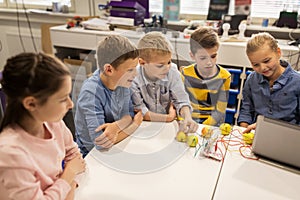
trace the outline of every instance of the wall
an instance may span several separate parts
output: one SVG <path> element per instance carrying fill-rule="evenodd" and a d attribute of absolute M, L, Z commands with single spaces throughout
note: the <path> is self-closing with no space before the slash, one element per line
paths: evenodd
<path fill-rule="evenodd" d="M 46 14 L 28 13 L 32 30 L 32 34 L 38 51 L 42 50 L 41 49 L 41 25 L 49 23 L 56 24 L 65 24 L 68 18 L 72 18 L 74 15 L 87 16 L 100 15 L 100 11 L 98 9 L 98 4 L 106 4 L 106 0 L 75 0 L 75 5 L 76 13 L 64 14 L 59 14 L 55 13 L 51 14 Z M 7 58 L 12 56 L 23 51 L 23 49 L 20 40 L 18 25 L 17 14 L 16 10 L 12 9 L 8 9 L 0 8 L 0 70 L 2 70 Z M 34 49 L 30 31 L 25 14 L 20 12 L 19 22 L 22 41 L 23 40 L 26 51 L 34 51 Z M 173 30 L 182 30 L 186 27 L 184 25 L 178 26 L 178 24 L 170 24 L 169 28 Z M 261 19 L 253 19 L 252 22 L 259 24 L 261 23 Z M 280 38 L 289 39 L 285 37 L 289 34 L 285 34 L 284 37 L 280 35 L 279 39 Z M 292 36 L 298 37 L 294 32 Z M 246 32 L 247 34 L 251 32 Z"/>
<path fill-rule="evenodd" d="M 21 41 L 19 34 L 17 13 L 15 9 L 8 9 L 0 8 L 0 69 L 1 71 L 7 59 L 15 54 L 23 52 Z M 37 50 L 41 52 L 41 24 L 65 24 L 68 18 L 71 18 L 75 15 L 85 16 L 89 16 L 91 12 L 90 8 L 93 1 L 91 0 L 87 1 L 79 0 L 75 0 L 75 5 L 76 13 L 64 14 L 55 14 L 57 13 L 50 14 L 46 14 L 28 13 L 32 34 Z M 19 11 L 19 24 L 21 36 L 23 42 L 25 47 L 25 51 L 34 51 L 34 46 L 32 40 L 30 31 L 24 11 Z"/>

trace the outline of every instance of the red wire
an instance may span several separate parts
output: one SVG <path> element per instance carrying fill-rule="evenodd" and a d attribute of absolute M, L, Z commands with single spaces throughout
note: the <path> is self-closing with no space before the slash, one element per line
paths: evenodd
<path fill-rule="evenodd" d="M 245 146 L 241 146 L 239 147 L 239 151 L 242 157 L 247 158 L 245 159 L 258 160 L 258 158 L 256 157 L 251 157 L 243 154 L 242 150 L 240 149 L 245 148 L 249 148 L 251 151 L 251 146 L 249 145 Z"/>

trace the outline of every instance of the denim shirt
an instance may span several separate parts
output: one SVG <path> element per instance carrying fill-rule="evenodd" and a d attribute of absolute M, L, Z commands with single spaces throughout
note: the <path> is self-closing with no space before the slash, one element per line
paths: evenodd
<path fill-rule="evenodd" d="M 286 68 L 282 75 L 275 81 L 272 88 L 270 88 L 269 81 L 263 75 L 253 72 L 249 75 L 245 83 L 245 86 L 243 90 L 243 95 L 242 104 L 238 120 L 238 123 L 245 122 L 251 124 L 256 122 L 257 115 L 263 115 L 275 119 L 283 120 L 292 123 L 296 124 L 300 124 L 300 110 L 299 106 L 300 102 L 300 74 L 291 68 L 291 67 L 288 63 L 283 61 L 281 65 Z"/>
<path fill-rule="evenodd" d="M 100 75 L 100 71 L 96 70 L 91 77 L 84 82 L 78 97 L 76 108 L 75 119 L 75 123 L 77 143 L 82 152 L 84 156 L 95 146 L 94 141 L 96 137 L 103 133 L 103 131 L 95 132 L 95 129 L 99 126 L 105 123 L 111 123 L 115 121 L 120 120 L 123 116 L 128 115 L 133 116 L 133 106 L 131 100 L 131 96 L 129 88 L 117 87 L 114 91 L 110 90 L 101 82 Z M 99 149 L 100 147 L 96 147 Z"/>

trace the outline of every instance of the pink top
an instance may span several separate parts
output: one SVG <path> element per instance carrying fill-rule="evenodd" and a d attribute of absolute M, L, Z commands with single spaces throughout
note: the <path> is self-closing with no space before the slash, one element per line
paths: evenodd
<path fill-rule="evenodd" d="M 68 193 L 71 189 L 70 185 L 65 180 L 58 178 L 62 172 L 62 161 L 65 160 L 66 162 L 80 153 L 76 143 L 73 140 L 71 132 L 65 125 L 63 121 L 55 123 L 45 123 L 45 126 L 51 134 L 51 139 L 42 139 L 33 136 L 24 131 L 21 127 L 17 125 L 6 127 L 0 135 L 0 199 L 29 200 L 37 199 L 41 200 L 46 199 L 60 200 L 65 199 Z"/>

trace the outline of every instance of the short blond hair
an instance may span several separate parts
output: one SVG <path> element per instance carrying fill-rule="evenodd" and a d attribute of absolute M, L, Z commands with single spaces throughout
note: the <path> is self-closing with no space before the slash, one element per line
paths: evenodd
<path fill-rule="evenodd" d="M 253 34 L 250 39 L 249 39 L 247 43 L 246 50 L 247 55 L 256 51 L 260 49 L 261 47 L 262 46 L 267 43 L 271 50 L 275 52 L 276 52 L 278 48 L 278 44 L 276 39 L 270 34 L 266 32 L 262 32 L 262 33 Z"/>
<path fill-rule="evenodd" d="M 150 32 L 144 35 L 139 41 L 137 46 L 139 51 L 139 57 L 143 59 L 148 62 L 154 59 L 156 55 L 161 56 L 172 54 L 172 46 L 169 40 L 160 32 L 157 32 L 153 31 L 155 32 Z"/>

